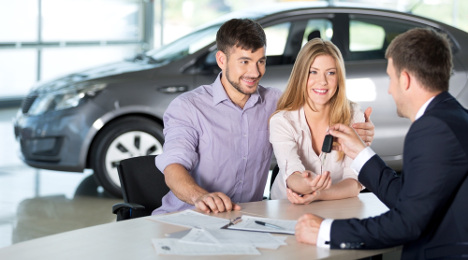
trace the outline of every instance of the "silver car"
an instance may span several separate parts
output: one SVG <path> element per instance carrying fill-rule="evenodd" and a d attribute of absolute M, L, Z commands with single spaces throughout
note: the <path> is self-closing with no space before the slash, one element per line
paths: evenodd
<path fill-rule="evenodd" d="M 220 70 L 215 61 L 215 35 L 222 22 L 233 17 L 246 17 L 255 19 L 261 23 L 267 33 L 267 71 L 261 82 L 263 86 L 284 89 L 297 54 L 301 47 L 311 38 L 319 37 L 333 41 L 341 50 L 346 64 L 348 97 L 361 105 L 362 109 L 373 107 L 372 120 L 375 125 L 375 137 L 372 147 L 389 165 L 398 169 L 401 165 L 403 140 L 411 121 L 397 117 L 395 104 L 387 91 L 388 83 L 384 53 L 390 41 L 397 35 L 414 27 L 430 27 L 446 33 L 453 44 L 454 68 L 449 90 L 464 106 L 468 107 L 467 71 L 468 67 L 468 33 L 442 23 L 409 14 L 385 10 L 351 7 L 323 6 L 311 3 L 306 6 L 299 6 L 289 3 L 253 12 L 233 13 L 167 45 L 137 56 L 132 60 L 124 61 L 76 73 L 52 81 L 37 84 L 26 97 L 14 122 L 15 134 L 21 148 L 22 159 L 30 166 L 54 170 L 80 172 L 87 168 L 92 169 L 97 180 L 107 191 L 116 196 L 121 196 L 119 179 L 115 168 L 120 160 L 134 156 L 161 153 L 164 140 L 162 116 L 169 103 L 180 93 L 191 90 L 203 84 L 211 84 Z"/>

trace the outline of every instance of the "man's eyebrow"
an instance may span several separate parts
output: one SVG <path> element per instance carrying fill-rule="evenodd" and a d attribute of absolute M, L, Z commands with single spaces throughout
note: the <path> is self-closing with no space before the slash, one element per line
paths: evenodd
<path fill-rule="evenodd" d="M 244 56 L 242 56 L 237 59 L 239 60 L 254 60 L 250 57 Z M 266 56 L 263 56 L 263 57 L 258 60 L 266 60 Z"/>

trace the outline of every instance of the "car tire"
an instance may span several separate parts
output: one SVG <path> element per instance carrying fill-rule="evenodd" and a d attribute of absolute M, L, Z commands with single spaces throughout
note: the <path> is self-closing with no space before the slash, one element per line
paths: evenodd
<path fill-rule="evenodd" d="M 122 118 L 112 122 L 105 126 L 97 136 L 90 152 L 90 165 L 94 172 L 94 176 L 99 185 L 106 191 L 115 196 L 121 198 L 122 194 L 117 170 L 117 166 L 121 160 L 137 156 L 156 154 L 162 153 L 162 145 L 164 141 L 163 131 L 161 126 L 153 120 L 144 117 L 136 116 Z"/>

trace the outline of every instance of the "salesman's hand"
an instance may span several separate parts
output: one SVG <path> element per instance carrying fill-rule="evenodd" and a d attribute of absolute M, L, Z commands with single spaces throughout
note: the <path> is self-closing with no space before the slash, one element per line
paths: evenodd
<path fill-rule="evenodd" d="M 316 245 L 319 231 L 323 218 L 317 216 L 312 214 L 305 214 L 299 218 L 295 228 L 295 236 L 297 241 L 301 243 Z"/>
<path fill-rule="evenodd" d="M 334 136 L 336 141 L 339 145 L 335 146 L 334 145 L 334 149 L 343 151 L 346 155 L 353 159 L 363 150 L 366 148 L 366 144 L 363 142 L 354 129 L 348 126 L 342 124 L 338 124 L 330 127 L 329 133 Z"/>
<path fill-rule="evenodd" d="M 232 202 L 228 196 L 221 192 L 214 192 L 212 193 L 208 193 L 201 196 L 194 202 L 196 208 L 204 212 L 208 213 L 213 212 L 213 213 L 228 212 L 234 210 L 240 210 L 241 208 L 240 206 Z"/>
<path fill-rule="evenodd" d="M 352 126 L 356 131 L 360 137 L 365 143 L 368 146 L 370 146 L 374 138 L 374 129 L 375 129 L 374 125 L 370 119 L 370 116 L 372 112 L 372 108 L 368 107 L 364 112 L 365 122 L 361 123 L 354 123 Z"/>

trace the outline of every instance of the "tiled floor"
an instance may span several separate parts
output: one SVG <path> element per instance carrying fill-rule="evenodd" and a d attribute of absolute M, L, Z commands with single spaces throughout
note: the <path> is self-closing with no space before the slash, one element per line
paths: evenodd
<path fill-rule="evenodd" d="M 94 225 L 115 221 L 115 216 L 111 211 L 112 205 L 123 200 L 112 197 L 98 188 L 91 173 L 75 173 L 40 170 L 25 165 L 19 158 L 18 154 L 19 148 L 14 138 L 12 120 L 18 108 L 1 108 L 0 113 L 0 248 L 23 241 L 57 233 Z"/>

